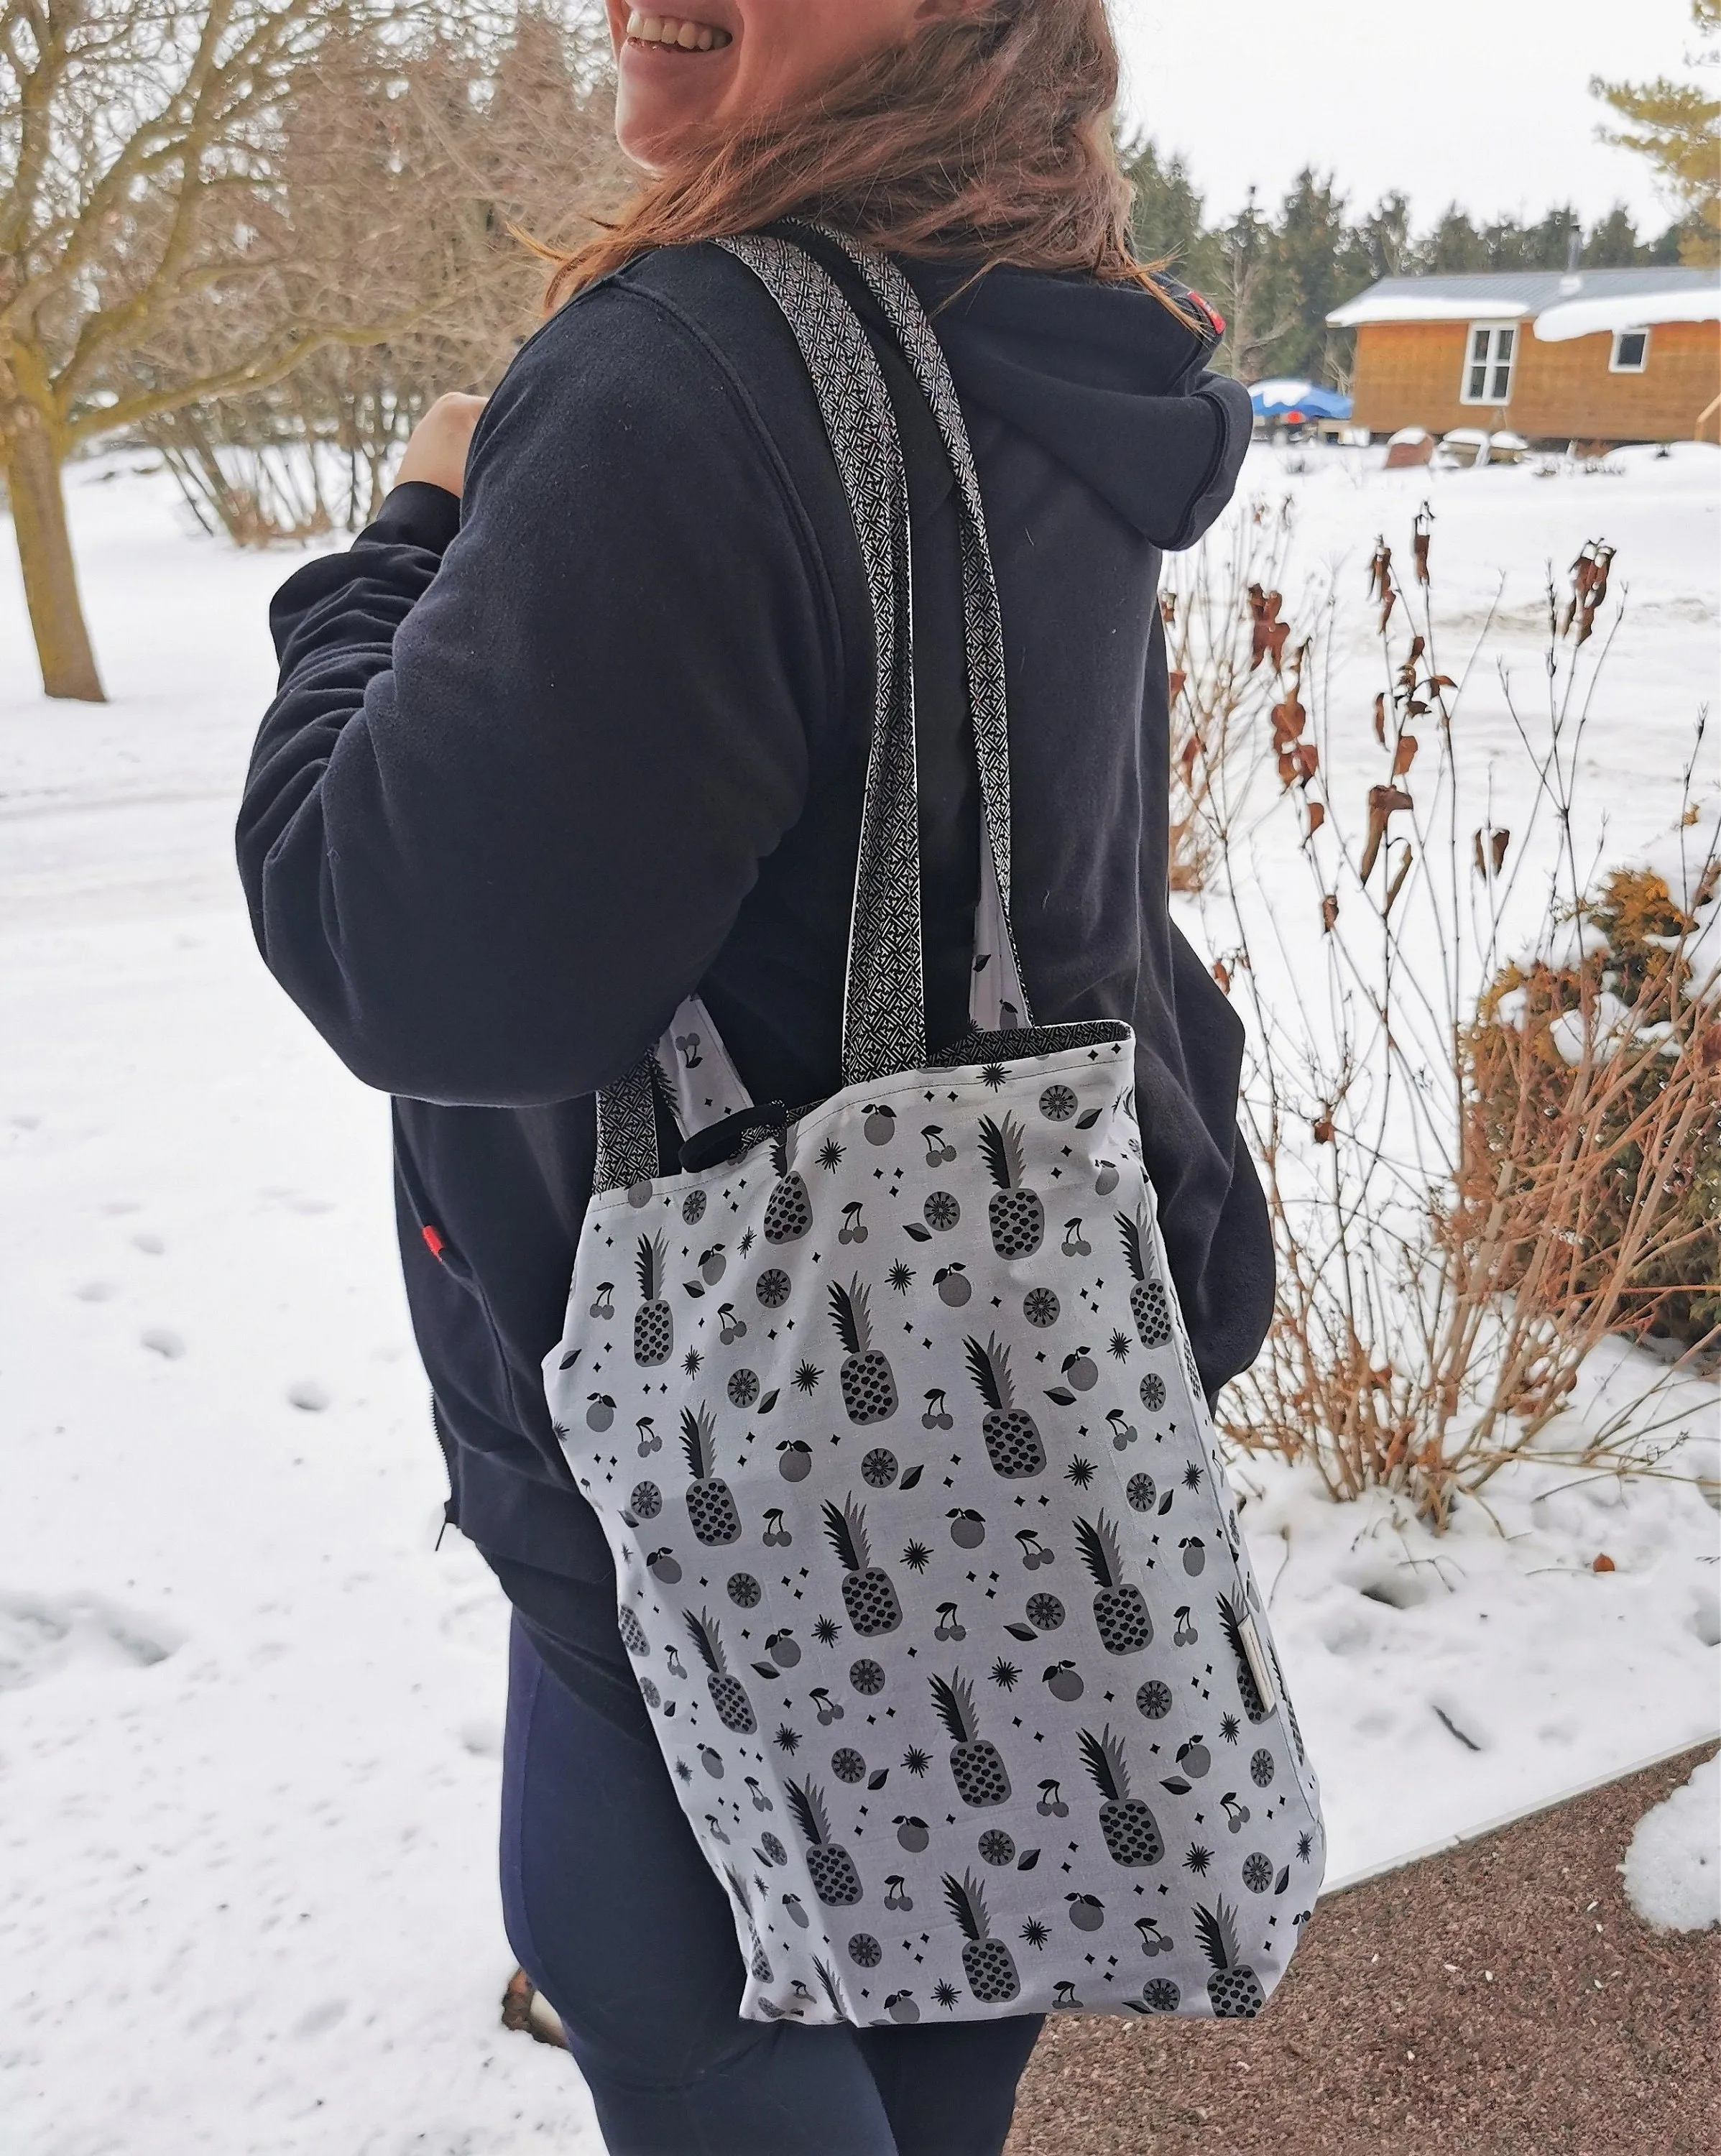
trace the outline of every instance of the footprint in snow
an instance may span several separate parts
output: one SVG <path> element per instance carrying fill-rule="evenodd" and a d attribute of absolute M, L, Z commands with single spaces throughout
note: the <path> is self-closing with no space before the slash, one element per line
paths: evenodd
<path fill-rule="evenodd" d="M 152 1233 L 141 1233 L 131 1238 L 134 1247 L 146 1254 L 157 1255 L 163 1254 L 166 1244 L 161 1235 Z"/>
<path fill-rule="evenodd" d="M 78 1661 L 146 1668 L 166 1660 L 180 1643 L 178 1637 L 153 1621 L 142 1620 L 95 1595 L 76 1594 L 58 1597 L 0 1594 L 0 1692 L 24 1687 Z"/>
<path fill-rule="evenodd" d="M 292 1406 L 307 1413 L 320 1413 L 330 1406 L 332 1396 L 326 1388 L 315 1380 L 304 1380 L 289 1386 L 286 1397 Z"/>
<path fill-rule="evenodd" d="M 141 1345 L 167 1360 L 181 1359 L 187 1352 L 186 1343 L 182 1335 L 169 1327 L 151 1327 L 140 1336 Z"/>
<path fill-rule="evenodd" d="M 97 1280 L 79 1284 L 73 1291 L 77 1299 L 91 1303 L 103 1302 L 112 1298 L 117 1291 L 116 1285 L 110 1281 Z"/>

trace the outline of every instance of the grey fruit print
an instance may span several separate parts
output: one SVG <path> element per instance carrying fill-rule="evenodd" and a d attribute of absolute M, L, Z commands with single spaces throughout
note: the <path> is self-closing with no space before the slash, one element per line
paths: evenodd
<path fill-rule="evenodd" d="M 662 1510 L 662 1494 L 657 1485 L 649 1480 L 643 1481 L 635 1486 L 630 1496 L 629 1510 L 637 1521 L 647 1521 L 655 1518 Z"/>
<path fill-rule="evenodd" d="M 1144 1471 L 1131 1477 L 1126 1487 L 1126 1497 L 1132 1509 L 1142 1513 L 1151 1512 L 1158 1497 L 1154 1477 Z"/>
<path fill-rule="evenodd" d="M 1137 1709 L 1146 1719 L 1161 1719 L 1170 1712 L 1174 1699 L 1169 1686 L 1157 1678 L 1145 1681 L 1136 1693 Z"/>
<path fill-rule="evenodd" d="M 744 1686 L 729 1671 L 718 1623 L 703 1610 L 696 1616 L 691 1612 L 684 1613 L 689 1635 L 707 1671 L 708 1688 L 715 1707 L 725 1727 L 737 1734 L 751 1734 L 757 1729 L 756 1719 Z"/>
<path fill-rule="evenodd" d="M 1029 1291 L 1024 1298 L 1023 1312 L 1028 1322 L 1038 1329 L 1046 1329 L 1057 1322 L 1061 1307 L 1058 1297 L 1053 1291 L 1042 1286 Z"/>
<path fill-rule="evenodd" d="M 1244 1644 L 1242 1614 L 1229 1595 L 1222 1594 L 1217 1598 L 1222 1628 L 1233 1657 L 1240 1697 L 1246 1716 L 1252 1723 L 1264 1721 L 1271 1711 L 1258 1688 Z"/>
<path fill-rule="evenodd" d="M 1181 1990 L 1172 1979 L 1161 1978 L 1150 1980 L 1144 1987 L 1141 2005 L 1145 2010 L 1153 2013 L 1174 2013 L 1181 2002 Z"/>
<path fill-rule="evenodd" d="M 781 1906 L 791 1922 L 803 1930 L 809 1928 L 810 1920 L 798 1896 L 790 1893 L 781 1897 Z M 786 1862 L 786 1851 L 776 1860 L 780 1863 Z M 774 1836 L 761 1839 L 775 1840 Z"/>
<path fill-rule="evenodd" d="M 1026 1606 L 1026 1616 L 1028 1622 L 1042 1631 L 1055 1630 L 1065 1622 L 1066 1612 L 1063 1604 L 1057 1596 L 1048 1593 L 1040 1593 L 1030 1597 Z"/>
<path fill-rule="evenodd" d="M 1150 1227 L 1145 1216 L 1139 1211 L 1133 1215 L 1120 1213 L 1116 1216 L 1124 1257 L 1134 1283 L 1130 1291 L 1130 1308 L 1142 1345 L 1150 1350 L 1164 1346 L 1173 1336 L 1169 1301 L 1163 1286 L 1149 1274 Z"/>
<path fill-rule="evenodd" d="M 674 1347 L 673 1313 L 663 1293 L 667 1261 L 666 1246 L 661 1234 L 640 1236 L 634 1266 L 643 1300 L 635 1315 L 633 1327 L 633 1354 L 636 1363 L 643 1367 L 658 1367 L 668 1360 Z"/>
<path fill-rule="evenodd" d="M 842 1747 L 833 1753 L 832 1758 L 832 1769 L 840 1781 L 851 1784 L 858 1783 L 865 1779 L 867 1769 L 864 1756 L 852 1747 Z"/>
<path fill-rule="evenodd" d="M 971 1873 L 965 1872 L 960 1881 L 946 1873 L 942 1882 L 947 1907 L 965 1937 L 962 1959 L 965 1974 L 976 2001 L 983 2005 L 1006 2004 L 1019 1995 L 1020 1980 L 1012 1955 L 1003 1942 L 991 1936 L 983 1888 Z"/>
<path fill-rule="evenodd" d="M 750 1895 L 745 1882 L 733 1867 L 725 1867 L 733 1901 L 741 1908 L 747 1927 L 750 1945 L 750 1969 L 754 1979 L 761 1984 L 770 1984 L 773 1979 L 771 1967 L 763 1945 L 755 1917 Z"/>
<path fill-rule="evenodd" d="M 1265 1995 L 1254 1970 L 1242 1963 L 1236 1928 L 1236 1913 L 1220 1898 L 1212 1911 L 1197 1903 L 1193 1912 L 1196 1927 L 1213 1972 L 1208 1979 L 1206 1990 L 1216 2018 L 1254 2018 L 1265 2005 Z"/>
<path fill-rule="evenodd" d="M 986 1524 L 983 1516 L 970 1509 L 963 1508 L 952 1511 L 948 1516 L 951 1522 L 951 1542 L 958 1548 L 971 1549 L 980 1547 L 986 1539 Z"/>
<path fill-rule="evenodd" d="M 739 1572 L 730 1576 L 725 1585 L 729 1599 L 741 1609 L 756 1608 L 762 1599 L 763 1591 L 758 1580 L 751 1573 Z"/>
<path fill-rule="evenodd" d="M 1271 1750 L 1263 1748 L 1252 1753 L 1250 1762 L 1251 1779 L 1256 1786 L 1263 1789 L 1270 1785 L 1274 1778 L 1277 1765 Z"/>
<path fill-rule="evenodd" d="M 725 1245 L 720 1242 L 700 1254 L 698 1264 L 701 1278 L 706 1286 L 715 1286 L 721 1281 L 726 1270 Z"/>
<path fill-rule="evenodd" d="M 780 1442 L 777 1447 L 779 1456 L 779 1472 L 782 1479 L 792 1482 L 804 1481 L 811 1472 L 812 1460 L 811 1446 L 803 1440 L 791 1440 Z"/>
<path fill-rule="evenodd" d="M 813 1211 L 804 1178 L 791 1167 L 788 1128 L 785 1125 L 773 1140 L 772 1156 L 776 1181 L 766 1209 L 762 1227 L 766 1242 L 777 1245 L 804 1238 L 813 1224 Z"/>
<path fill-rule="evenodd" d="M 695 1189 L 688 1194 L 683 1202 L 682 1214 L 684 1221 L 689 1225 L 695 1225 L 704 1217 L 708 1203 L 707 1194 L 704 1189 Z"/>
<path fill-rule="evenodd" d="M 934 1283 L 941 1301 L 949 1307 L 958 1308 L 965 1306 L 971 1299 L 972 1287 L 960 1263 L 940 1270 L 935 1274 Z"/>
<path fill-rule="evenodd" d="M 1077 1096 L 1068 1086 L 1058 1083 L 1047 1087 L 1041 1095 L 1039 1103 L 1040 1111 L 1047 1120 L 1056 1122 L 1068 1122 L 1075 1113 L 1078 1104 Z"/>
<path fill-rule="evenodd" d="M 883 1960 L 883 1949 L 876 1938 L 866 1933 L 858 1933 L 851 1937 L 848 1943 L 847 1950 L 849 1957 L 858 1966 L 866 1969 L 876 1968 Z"/>
<path fill-rule="evenodd" d="M 755 1296 L 761 1306 L 768 1309 L 777 1309 L 788 1301 L 791 1290 L 791 1282 L 788 1274 L 778 1268 L 766 1268 L 760 1276 L 755 1286 Z"/>
<path fill-rule="evenodd" d="M 1180 1541 L 1184 1570 L 1189 1576 L 1198 1576 L 1204 1571 L 1206 1544 L 1200 1536 L 1190 1536 Z"/>
<path fill-rule="evenodd" d="M 923 1127 L 920 1135 L 927 1147 L 926 1166 L 934 1168 L 953 1162 L 956 1157 L 956 1148 L 946 1140 L 942 1127 L 934 1124 Z"/>
<path fill-rule="evenodd" d="M 683 1576 L 681 1566 L 671 1549 L 664 1548 L 650 1553 L 646 1559 L 648 1568 L 660 1584 L 668 1585 L 677 1584 Z"/>
<path fill-rule="evenodd" d="M 971 1375 L 986 1407 L 981 1430 L 988 1457 L 996 1473 L 1014 1480 L 1043 1473 L 1047 1458 L 1034 1419 L 1017 1405 L 1010 1364 L 1010 1349 L 992 1333 L 983 1348 L 973 1337 L 965 1342 L 965 1352 Z"/>
<path fill-rule="evenodd" d="M 850 1667 L 849 1680 L 853 1688 L 864 1697 L 875 1697 L 884 1690 L 887 1680 L 885 1671 L 880 1664 L 868 1658 L 863 1658 L 855 1661 Z"/>
<path fill-rule="evenodd" d="M 895 1482 L 899 1471 L 899 1464 L 894 1455 L 886 1448 L 877 1448 L 868 1452 L 863 1459 L 861 1470 L 863 1480 L 873 1489 L 885 1489 Z"/>
<path fill-rule="evenodd" d="M 902 1622 L 901 1607 L 889 1573 L 873 1565 L 864 1512 L 851 1496 L 840 1509 L 833 1501 L 827 1500 L 822 1508 L 825 1535 L 844 1570 L 841 1591 L 849 1620 L 857 1634 L 866 1638 L 895 1630 Z"/>
<path fill-rule="evenodd" d="M 900 1815 L 893 1822 L 897 1827 L 897 1837 L 899 1845 L 910 1853 L 923 1853 L 930 1845 L 930 1833 L 925 1822 L 911 1815 Z"/>
<path fill-rule="evenodd" d="M 1045 1209 L 1037 1193 L 1024 1186 L 1025 1161 L 1022 1131 L 1014 1117 L 1007 1113 L 1001 1118 L 981 1117 L 979 1127 L 981 1151 L 996 1188 L 988 1205 L 988 1222 L 994 1248 L 999 1258 L 1010 1261 L 1032 1255 L 1041 1246 L 1045 1233 Z"/>
<path fill-rule="evenodd" d="M 939 1233 L 949 1232 L 957 1224 L 960 1218 L 960 1204 L 950 1193 L 937 1191 L 929 1195 L 923 1206 L 923 1216 L 928 1227 Z"/>
<path fill-rule="evenodd" d="M 864 1110 L 863 1134 L 868 1142 L 876 1147 L 888 1146 L 894 1137 L 896 1121 L 894 1111 L 887 1106 L 869 1104 Z"/>
<path fill-rule="evenodd" d="M 802 1650 L 790 1631 L 786 1629 L 773 1633 L 766 1640 L 766 1650 L 779 1667 L 786 1669 L 797 1666 L 802 1658 Z"/>
<path fill-rule="evenodd" d="M 699 1409 L 684 1409 L 681 1418 L 682 1443 L 692 1481 L 684 1499 L 695 1537 L 706 1546 L 720 1546 L 739 1540 L 741 1531 L 740 1518 L 729 1486 L 715 1475 L 715 1424 L 709 1410 L 702 1405 Z"/>
<path fill-rule="evenodd" d="M 915 2024 L 919 2020 L 919 2010 L 910 1991 L 904 1990 L 889 1995 L 885 2001 L 885 2011 L 893 2022 L 901 2025 Z"/>
<path fill-rule="evenodd" d="M 846 1355 L 839 1371 L 839 1387 L 850 1420 L 863 1427 L 892 1418 L 899 1404 L 894 1374 L 886 1356 L 872 1343 L 868 1288 L 856 1276 L 847 1286 L 833 1281 L 829 1287 L 832 1320 Z"/>
<path fill-rule="evenodd" d="M 1152 1414 L 1163 1411 L 1166 1399 L 1166 1390 L 1164 1380 L 1158 1373 L 1150 1372 L 1143 1378 L 1140 1389 L 1140 1397 L 1145 1408 Z"/>
<path fill-rule="evenodd" d="M 1016 1843 L 1012 1836 L 1001 1829 L 991 1829 L 982 1833 L 978 1839 L 977 1849 L 984 1861 L 995 1867 L 1014 1863 L 1017 1851 Z"/>
<path fill-rule="evenodd" d="M 981 1737 L 973 1689 L 970 1681 L 959 1675 L 950 1681 L 937 1676 L 930 1680 L 935 1710 L 953 1743 L 949 1762 L 959 1795 L 970 1807 L 986 1808 L 1007 1801 L 1012 1789 L 1003 1758 L 992 1743 Z"/>
<path fill-rule="evenodd" d="M 1137 1652 L 1150 1645 L 1154 1635 L 1151 1617 L 1141 1591 L 1122 1578 L 1122 1558 L 1115 1530 L 1102 1512 L 1096 1524 L 1079 1517 L 1074 1525 L 1082 1558 L 1096 1587 L 1093 1606 L 1094 1620 L 1102 1645 L 1113 1655 Z"/>
<path fill-rule="evenodd" d="M 1098 1381 L 1098 1369 L 1088 1350 L 1084 1346 L 1064 1358 L 1061 1372 L 1070 1386 L 1079 1391 L 1091 1390 Z"/>
<path fill-rule="evenodd" d="M 600 1434 L 607 1431 L 614 1424 L 617 1404 L 612 1398 L 603 1394 L 595 1394 L 590 1396 L 586 1419 L 588 1429 Z"/>
<path fill-rule="evenodd" d="M 790 1804 L 806 1845 L 808 1872 L 819 1901 L 830 1907 L 857 1905 L 863 1898 L 863 1886 L 848 1850 L 832 1839 L 828 1815 L 821 1793 L 810 1782 L 803 1785 L 790 1780 L 786 1786 Z"/>
<path fill-rule="evenodd" d="M 1042 1681 L 1050 1694 L 1062 1702 L 1071 1702 L 1083 1697 L 1085 1690 L 1084 1681 L 1073 1661 L 1065 1661 L 1050 1666 L 1043 1674 Z"/>
<path fill-rule="evenodd" d="M 1070 1922 L 1076 1929 L 1090 1933 L 1103 1928 L 1105 1920 L 1104 1902 L 1091 1894 L 1070 1892 L 1065 1897 L 1069 1911 Z"/>
<path fill-rule="evenodd" d="M 1114 1163 L 1103 1159 L 1096 1161 L 1095 1195 L 1107 1197 L 1117 1189 L 1120 1178 Z"/>
<path fill-rule="evenodd" d="M 1261 1851 L 1254 1851 L 1246 1857 L 1242 1870 L 1243 1883 L 1248 1890 L 1257 1894 L 1266 1892 L 1273 1882 L 1273 1871 L 1271 1861 Z"/>
<path fill-rule="evenodd" d="M 1114 1861 L 1124 1866 L 1141 1866 L 1162 1861 L 1165 1844 L 1152 1811 L 1145 1800 L 1132 1795 L 1124 1743 L 1106 1727 L 1099 1737 L 1085 1729 L 1078 1733 L 1078 1744 L 1084 1764 L 1103 1799 L 1099 1819 L 1103 1836 Z"/>
<path fill-rule="evenodd" d="M 637 1614 L 631 1607 L 622 1605 L 617 1613 L 619 1633 L 625 1648 L 630 1655 L 642 1657 L 650 1655 L 651 1650 L 647 1635 Z"/>
<path fill-rule="evenodd" d="M 756 1374 L 750 1369 L 741 1368 L 732 1373 L 726 1383 L 726 1394 L 731 1404 L 742 1410 L 750 1408 L 760 1396 L 761 1384 Z"/>

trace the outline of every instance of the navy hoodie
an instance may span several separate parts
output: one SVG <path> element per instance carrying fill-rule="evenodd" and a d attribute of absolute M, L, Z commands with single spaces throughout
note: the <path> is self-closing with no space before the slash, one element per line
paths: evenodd
<path fill-rule="evenodd" d="M 539 1365 L 558 1337 L 594 1158 L 593 1090 L 630 1068 L 694 989 L 703 993 L 755 1098 L 810 1102 L 838 1086 L 843 977 L 872 692 L 872 623 L 851 521 L 797 348 L 772 301 L 744 266 L 709 245 L 653 254 L 564 307 L 519 352 L 474 434 L 464 501 L 423 483 L 398 486 L 351 550 L 301 567 L 273 603 L 280 685 L 255 742 L 237 839 L 257 942 L 276 978 L 361 1081 L 394 1095 L 397 1210 L 406 1282 L 450 1478 L 449 1514 L 513 1581 L 610 1582 L 609 1554 L 552 1437 Z M 1196 541 L 1229 499 L 1250 431 L 1247 396 L 1204 372 L 1212 341 L 1141 290 L 1005 268 L 962 290 L 956 273 L 904 264 L 935 316 L 973 439 L 1001 589 L 1011 700 L 1017 927 L 1027 987 L 1042 1022 L 1122 1019 L 1136 1029 L 1141 1130 L 1177 1288 L 1210 1392 L 1253 1358 L 1271 1313 L 1273 1255 L 1263 1198 L 1236 1127 L 1241 1024 L 1167 915 L 1168 686 L 1156 587 L 1162 551 Z M 954 502 L 913 459 L 930 1029 L 935 1046 L 962 1031 L 978 860 L 976 789 L 964 735 Z"/>

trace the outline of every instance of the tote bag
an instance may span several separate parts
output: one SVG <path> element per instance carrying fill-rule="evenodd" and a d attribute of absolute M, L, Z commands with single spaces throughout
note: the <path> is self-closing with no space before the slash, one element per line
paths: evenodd
<path fill-rule="evenodd" d="M 777 236 L 724 242 L 772 295 L 802 347 L 854 520 L 876 623 L 878 680 L 846 982 L 842 1090 L 807 1108 L 752 1103 L 699 999 L 684 1004 L 656 1052 L 599 1099 L 599 1163 L 560 1342 L 544 1365 L 558 1439 L 616 1558 L 620 1632 L 685 1816 L 731 1904 L 747 1974 L 745 2017 L 873 2025 L 1047 2011 L 1253 2016 L 1281 1978 L 1319 1890 L 1325 1855 L 1318 1784 L 1297 1726 L 1170 1276 L 1136 1121 L 1132 1031 L 1119 1023 L 1035 1026 L 1012 937 L 1009 745 L 999 606 L 973 459 L 943 353 L 910 286 L 886 258 L 842 244 L 899 342 L 950 457 L 960 515 L 968 681 L 984 825 L 971 1037 L 929 1055 L 924 1012 L 907 495 L 902 451 L 878 356 L 838 283 L 807 249 Z M 679 1162 L 658 1158 L 659 1096 L 684 1137 Z"/>

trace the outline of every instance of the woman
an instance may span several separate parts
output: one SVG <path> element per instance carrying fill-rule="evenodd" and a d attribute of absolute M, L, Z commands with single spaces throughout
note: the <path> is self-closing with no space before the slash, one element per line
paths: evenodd
<path fill-rule="evenodd" d="M 511 1943 L 563 2020 L 615 2156 L 977 2156 L 1001 2148 L 1036 2021 L 831 2030 L 739 2021 L 743 1972 L 729 1909 L 684 1825 L 617 1639 L 612 1561 L 549 1427 L 539 1367 L 557 1333 L 594 1162 L 593 1091 L 632 1069 L 687 995 L 703 995 L 755 1100 L 811 1101 L 837 1088 L 846 942 L 872 692 L 873 625 L 855 535 L 804 367 L 768 295 L 712 239 L 815 215 L 895 254 L 936 318 L 974 441 L 1001 593 L 1009 676 L 1020 957 L 1039 1018 L 1132 1023 L 1146 1158 L 1202 1379 L 1211 1393 L 1257 1352 L 1272 1298 L 1265 1209 L 1235 1129 L 1241 1029 L 1167 915 L 1167 680 L 1155 588 L 1160 552 L 1197 538 L 1228 498 L 1248 435 L 1247 399 L 1204 371 L 1219 330 L 1202 305 L 1133 263 L 1109 127 L 1117 62 L 1102 0 L 700 0 L 697 18 L 633 13 L 612 0 L 622 145 L 648 177 L 620 225 L 557 267 L 550 316 L 490 399 L 444 398 L 418 427 L 383 513 L 351 550 L 298 572 L 274 603 L 282 681 L 256 746 L 238 844 L 259 945 L 275 974 L 360 1078 L 393 1095 L 401 1249 L 458 1524 L 490 1561 L 515 1608 L 504 1794 L 504 1895 Z M 963 705 L 956 516 L 946 480 L 913 489 L 929 1032 L 940 1047 L 964 1031 L 979 858 L 977 795 Z"/>

